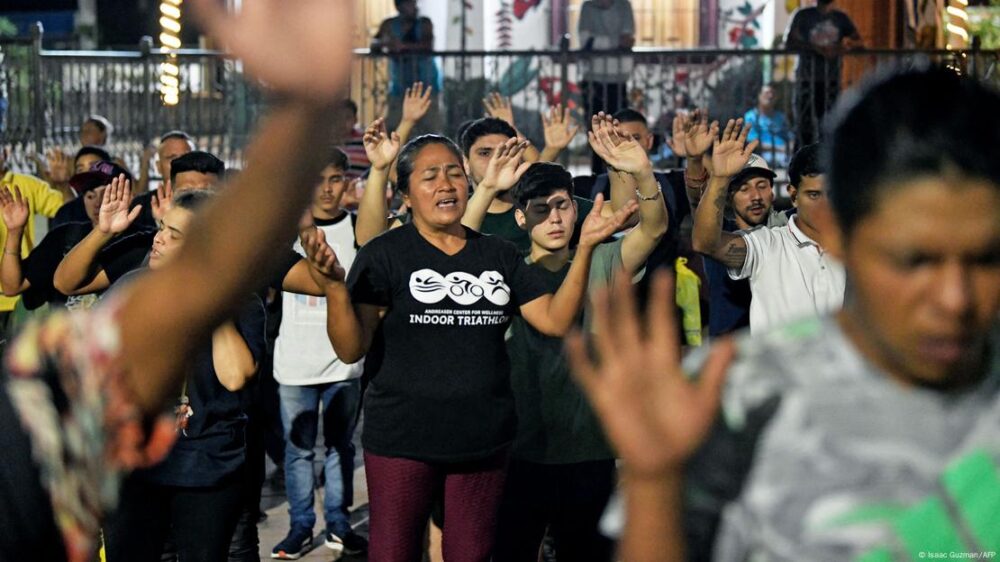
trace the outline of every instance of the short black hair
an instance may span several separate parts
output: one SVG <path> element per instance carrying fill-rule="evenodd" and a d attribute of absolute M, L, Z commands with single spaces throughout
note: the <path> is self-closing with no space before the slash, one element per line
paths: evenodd
<path fill-rule="evenodd" d="M 400 193 L 408 193 L 410 176 L 414 170 L 415 161 L 421 150 L 427 146 L 434 144 L 442 145 L 454 154 L 461 164 L 462 155 L 457 146 L 449 139 L 443 136 L 434 134 L 424 134 L 410 141 L 401 149 L 397 158 L 397 178 L 395 186 Z"/>
<path fill-rule="evenodd" d="M 818 143 L 814 143 L 803 147 L 794 153 L 790 161 L 788 169 L 789 183 L 790 187 L 799 188 L 803 177 L 817 176 L 827 172 L 827 168 L 823 157 L 822 146 Z"/>
<path fill-rule="evenodd" d="M 203 151 L 192 151 L 172 160 L 170 166 L 170 179 L 172 184 L 175 180 L 176 176 L 180 173 L 193 171 L 208 174 L 213 174 L 222 179 L 225 174 L 225 163 L 210 153 Z"/>
<path fill-rule="evenodd" d="M 638 122 L 648 126 L 647 118 L 640 112 L 631 108 L 625 108 L 614 113 L 613 118 L 621 123 L 629 123 Z"/>
<path fill-rule="evenodd" d="M 462 150 L 466 156 L 469 156 L 472 145 L 480 138 L 489 135 L 498 134 L 513 138 L 517 137 L 517 131 L 508 123 L 501 119 L 493 117 L 485 117 L 476 120 L 469 125 L 462 134 L 461 139 Z"/>
<path fill-rule="evenodd" d="M 530 200 L 540 197 L 546 197 L 559 190 L 565 190 L 572 196 L 574 187 L 572 175 L 561 165 L 549 162 L 535 162 L 529 166 L 512 190 L 512 197 L 516 206 L 523 211 Z"/>
<path fill-rule="evenodd" d="M 159 142 L 161 144 L 166 141 L 172 139 L 177 139 L 186 141 L 189 143 L 194 144 L 193 138 L 189 134 L 184 131 L 180 130 L 172 130 L 165 133 L 160 137 Z"/>
<path fill-rule="evenodd" d="M 193 212 L 197 211 L 202 206 L 214 198 L 214 193 L 208 190 L 198 189 L 193 190 L 188 190 L 175 194 L 172 199 L 171 205 Z"/>
<path fill-rule="evenodd" d="M 349 170 L 350 164 L 348 155 L 341 149 L 337 147 L 330 147 L 326 152 L 323 162 L 325 166 L 330 166 L 341 169 L 345 172 Z"/>
<path fill-rule="evenodd" d="M 96 155 L 103 161 L 112 161 L 113 159 L 108 151 L 99 146 L 91 145 L 87 145 L 80 148 L 77 152 L 74 158 L 74 165 L 82 156 L 89 155 Z"/>
<path fill-rule="evenodd" d="M 995 155 L 1000 142 L 1000 93 L 976 79 L 958 75 L 954 70 L 940 67 L 896 71 L 870 79 L 862 88 L 843 96 L 829 124 L 829 195 L 834 212 L 843 231 L 848 237 L 860 221 L 874 211 L 880 199 L 892 186 L 917 177 L 951 174 L 990 181 L 994 186 L 1000 186 L 1000 159 Z"/>

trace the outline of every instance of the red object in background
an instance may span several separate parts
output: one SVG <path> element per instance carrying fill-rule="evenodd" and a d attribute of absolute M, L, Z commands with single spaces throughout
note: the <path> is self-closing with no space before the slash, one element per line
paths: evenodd
<path fill-rule="evenodd" d="M 517 19 L 523 19 L 524 15 L 532 8 L 539 5 L 541 0 L 514 0 L 513 10 L 514 14 Z"/>
<path fill-rule="evenodd" d="M 548 105 L 551 106 L 563 102 L 562 92 L 557 92 L 556 89 L 561 79 L 554 77 L 539 78 L 539 87 L 545 94 Z M 577 84 L 571 82 L 568 84 L 569 98 L 565 103 L 569 109 L 575 109 L 577 105 L 574 100 L 574 97 L 579 97 L 581 90 Z"/>

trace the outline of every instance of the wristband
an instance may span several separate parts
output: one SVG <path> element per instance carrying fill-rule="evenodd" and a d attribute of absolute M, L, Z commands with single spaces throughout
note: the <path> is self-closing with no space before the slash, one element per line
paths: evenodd
<path fill-rule="evenodd" d="M 6 255 L 20 255 L 20 252 L 16 250 L 9 250 L 5 248 L 3 253 Z"/>
<path fill-rule="evenodd" d="M 637 197 L 640 201 L 654 201 L 659 199 L 661 195 L 661 191 L 657 190 L 655 194 L 647 197 L 643 195 L 640 191 L 636 186 L 635 193 Z"/>

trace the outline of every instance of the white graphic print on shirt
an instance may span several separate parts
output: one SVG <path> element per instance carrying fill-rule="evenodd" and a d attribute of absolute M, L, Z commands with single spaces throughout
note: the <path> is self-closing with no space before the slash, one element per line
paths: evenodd
<path fill-rule="evenodd" d="M 475 303 L 484 297 L 496 306 L 504 306 L 510 302 L 510 289 L 499 272 L 493 271 L 484 271 L 478 278 L 470 274 L 462 272 L 454 272 L 444 276 L 431 269 L 421 269 L 411 274 L 409 286 L 413 299 L 426 304 L 436 304 L 449 296 L 456 303 L 467 306 Z"/>
<path fill-rule="evenodd" d="M 478 277 L 465 272 L 454 272 L 443 275 L 434 270 L 426 268 L 411 273 L 409 284 L 411 296 L 417 301 L 424 304 L 437 304 L 449 298 L 458 305 L 470 306 L 485 298 L 489 303 L 502 307 L 508 304 L 511 298 L 509 286 L 505 282 L 503 275 L 496 271 L 484 271 Z M 425 310 L 423 314 L 409 314 L 410 324 L 453 326 L 491 326 L 505 324 L 509 319 L 502 310 L 452 309 Z"/>

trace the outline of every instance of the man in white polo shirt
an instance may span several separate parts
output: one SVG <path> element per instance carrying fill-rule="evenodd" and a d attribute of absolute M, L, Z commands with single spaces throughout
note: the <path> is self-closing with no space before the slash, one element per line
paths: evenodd
<path fill-rule="evenodd" d="M 790 182 L 789 193 L 798 212 L 785 227 L 760 227 L 735 234 L 722 231 L 723 216 L 731 195 L 743 189 L 754 189 L 761 183 L 771 184 L 774 174 L 763 159 L 752 153 L 757 143 L 745 143 L 749 128 L 743 126 L 742 120 L 730 120 L 715 147 L 712 159 L 714 172 L 703 203 L 696 211 L 693 238 L 694 249 L 724 263 L 732 279 L 749 279 L 751 287 L 750 328 L 752 333 L 760 333 L 797 319 L 820 315 L 837 310 L 843 305 L 845 278 L 843 266 L 829 257 L 823 248 L 824 231 L 828 233 L 832 219 L 824 190 L 824 177 L 820 166 L 818 145 L 804 147 L 793 157 L 789 170 Z"/>

